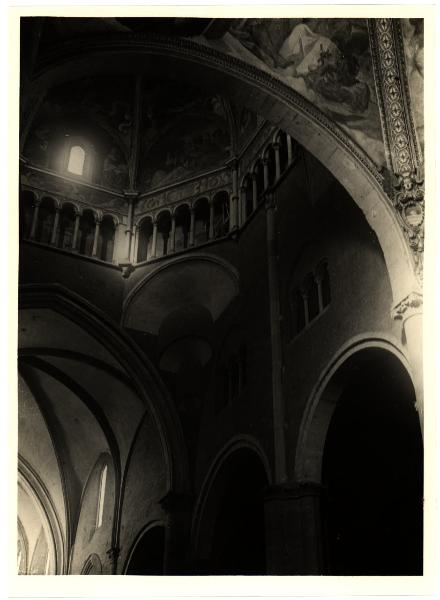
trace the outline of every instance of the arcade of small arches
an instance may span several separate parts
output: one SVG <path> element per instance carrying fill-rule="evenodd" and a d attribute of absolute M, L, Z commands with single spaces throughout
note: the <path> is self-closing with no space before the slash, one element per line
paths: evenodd
<path fill-rule="evenodd" d="M 42 193 L 24 189 L 20 196 L 20 239 L 34 241 L 54 247 L 98 259 L 107 262 L 113 262 L 115 242 L 115 233 L 119 222 L 116 216 L 109 214 L 100 214 L 92 207 L 82 208 L 67 200 L 61 203 L 55 198 Z"/>
<path fill-rule="evenodd" d="M 264 192 L 272 188 L 295 162 L 300 147 L 284 131 L 272 133 L 272 141 L 265 145 L 242 178 L 238 196 L 225 190 L 213 191 L 207 196 L 197 197 L 169 208 L 162 208 L 154 214 L 141 214 L 133 225 L 133 241 L 130 260 L 135 265 L 228 236 L 230 232 L 243 227 L 264 202 Z M 37 190 L 28 189 L 24 185 L 20 198 L 21 209 L 20 237 L 107 262 L 118 262 L 115 252 L 117 230 L 121 218 L 113 214 L 103 213 L 90 206 L 80 206 L 68 200 L 62 202 Z M 239 163 L 233 162 L 233 180 L 237 182 Z M 80 154 L 83 160 L 86 154 Z"/>

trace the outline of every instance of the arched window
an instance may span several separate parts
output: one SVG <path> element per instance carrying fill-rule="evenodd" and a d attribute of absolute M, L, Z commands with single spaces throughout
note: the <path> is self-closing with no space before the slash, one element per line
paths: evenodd
<path fill-rule="evenodd" d="M 327 264 L 324 260 L 318 267 L 316 271 L 317 278 L 320 289 L 321 299 L 322 305 L 322 309 L 329 305 L 331 298 L 330 285 L 330 281 Z"/>
<path fill-rule="evenodd" d="M 175 251 L 180 250 L 188 247 L 189 239 L 189 234 L 191 219 L 190 212 L 188 206 L 182 205 L 177 208 L 175 212 Z"/>
<path fill-rule="evenodd" d="M 156 257 L 166 256 L 168 252 L 168 245 L 171 227 L 171 217 L 169 211 L 164 211 L 158 216 L 157 223 L 157 229 L 158 233 L 157 242 L 156 253 Z"/>
<path fill-rule="evenodd" d="M 98 497 L 96 517 L 96 529 L 101 528 L 103 518 L 104 504 L 106 489 L 107 469 L 107 465 L 104 465 L 101 471 L 100 476 L 99 482 Z"/>
<path fill-rule="evenodd" d="M 89 210 L 85 210 L 81 216 L 80 220 L 79 231 L 79 253 L 88 256 L 92 256 L 94 238 L 95 230 L 95 218 L 93 212 Z"/>
<path fill-rule="evenodd" d="M 197 200 L 194 207 L 195 217 L 195 244 L 197 245 L 203 243 L 207 241 L 209 237 L 209 206 L 207 198 L 202 198 Z"/>
<path fill-rule="evenodd" d="M 293 337 L 297 334 L 304 329 L 306 323 L 305 312 L 305 304 L 303 294 L 298 288 L 294 288 L 296 289 L 291 290 L 290 297 L 291 323 L 291 337 Z"/>
<path fill-rule="evenodd" d="M 308 273 L 304 278 L 301 284 L 291 288 L 289 295 L 289 299 L 291 323 L 291 337 L 295 336 L 318 316 L 330 302 L 330 282 L 326 260 L 322 260 L 315 269 L 313 273 Z"/>
<path fill-rule="evenodd" d="M 108 262 L 112 262 L 113 258 L 114 243 L 115 233 L 115 226 L 112 216 L 106 215 L 103 219 L 100 228 L 98 246 L 97 257 L 104 261 Z"/>
<path fill-rule="evenodd" d="M 72 205 L 64 205 L 60 213 L 60 216 L 58 230 L 58 247 L 65 249 L 72 249 L 75 221 L 75 211 Z"/>
<path fill-rule="evenodd" d="M 259 203 L 263 201 L 263 194 L 265 189 L 264 182 L 264 169 L 263 162 L 260 160 L 256 163 L 254 172 L 256 177 L 257 195 L 257 199 Z"/>
<path fill-rule="evenodd" d="M 138 237 L 137 262 L 141 262 L 147 260 L 151 254 L 153 234 L 153 225 L 151 217 L 147 217 L 142 220 L 140 225 Z"/>
<path fill-rule="evenodd" d="M 85 161 L 86 155 L 85 151 L 83 147 L 78 145 L 74 145 L 70 147 L 67 169 L 70 173 L 80 176 L 83 175 L 84 171 Z"/>
<path fill-rule="evenodd" d="M 229 194 L 225 191 L 220 191 L 214 198 L 214 237 L 217 238 L 225 236 L 229 231 Z"/>
<path fill-rule="evenodd" d="M 34 211 L 35 196 L 32 192 L 28 191 L 23 191 L 20 195 L 19 218 L 19 233 L 20 239 L 28 238 L 31 232 L 31 228 Z"/>
<path fill-rule="evenodd" d="M 37 241 L 49 244 L 51 240 L 55 216 L 55 208 L 54 201 L 50 198 L 44 198 L 41 203 L 39 210 L 37 228 L 35 237 Z"/>
<path fill-rule="evenodd" d="M 279 144 L 280 170 L 282 174 L 288 165 L 288 141 L 287 134 L 281 130 L 278 135 L 277 140 Z"/>
<path fill-rule="evenodd" d="M 275 182 L 276 178 L 276 164 L 275 151 L 273 146 L 269 146 L 266 151 L 265 158 L 267 160 L 268 178 L 268 186 L 272 186 Z"/>
<path fill-rule="evenodd" d="M 318 315 L 320 311 L 318 289 L 318 285 L 314 275 L 310 274 L 305 278 L 304 284 L 304 288 L 306 293 L 308 310 L 307 321 L 310 322 Z"/>
<path fill-rule="evenodd" d="M 252 177 L 247 174 L 243 181 L 244 195 L 244 212 L 243 216 L 245 220 L 249 218 L 253 211 L 253 188 Z"/>

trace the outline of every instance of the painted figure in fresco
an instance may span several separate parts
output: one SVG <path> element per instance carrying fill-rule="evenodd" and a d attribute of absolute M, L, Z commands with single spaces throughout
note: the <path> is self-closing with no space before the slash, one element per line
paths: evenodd
<path fill-rule="evenodd" d="M 240 42 L 280 75 L 303 79 L 307 87 L 328 101 L 336 103 L 344 103 L 351 111 L 362 113 L 368 109 L 370 98 L 369 84 L 359 78 L 362 58 L 368 47 L 368 36 L 366 31 L 357 20 L 341 19 L 337 20 L 299 19 L 247 19 L 240 22 L 231 32 Z"/>

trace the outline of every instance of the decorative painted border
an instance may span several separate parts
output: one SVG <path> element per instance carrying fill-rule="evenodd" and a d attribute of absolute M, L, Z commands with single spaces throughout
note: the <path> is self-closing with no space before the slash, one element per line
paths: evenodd
<path fill-rule="evenodd" d="M 368 24 L 375 82 L 378 99 L 385 145 L 385 153 L 390 176 L 387 190 L 393 201 L 401 226 L 405 233 L 414 258 L 416 274 L 421 283 L 423 276 L 424 222 L 425 214 L 424 203 L 423 158 L 417 138 L 411 108 L 411 101 L 407 76 L 401 24 L 399 19 L 381 19 L 368 19 Z"/>

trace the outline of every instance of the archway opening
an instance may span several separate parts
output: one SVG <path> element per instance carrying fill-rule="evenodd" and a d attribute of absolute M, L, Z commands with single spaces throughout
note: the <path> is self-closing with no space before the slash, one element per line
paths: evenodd
<path fill-rule="evenodd" d="M 209 494 L 201 526 L 201 537 L 211 540 L 210 551 L 203 561 L 202 570 L 208 574 L 217 575 L 261 575 L 266 573 L 265 540 L 265 530 L 263 493 L 268 484 L 266 473 L 261 461 L 254 451 L 244 448 L 233 453 L 221 467 L 214 481 Z"/>
<path fill-rule="evenodd" d="M 128 564 L 126 571 L 126 575 L 162 575 L 164 571 L 164 558 L 165 534 L 163 526 L 155 526 L 143 533 L 138 541 L 130 558 Z"/>
<path fill-rule="evenodd" d="M 329 385 L 338 382 L 338 399 L 327 431 L 322 462 L 322 481 L 324 485 L 323 521 L 328 573 L 336 575 L 415 575 L 423 573 L 423 447 L 418 416 L 414 408 L 415 400 L 414 388 L 407 372 L 400 361 L 390 353 L 376 349 L 367 349 L 360 352 L 348 359 Z"/>

